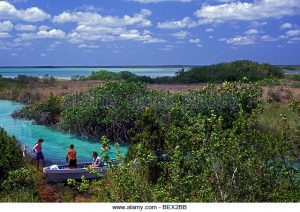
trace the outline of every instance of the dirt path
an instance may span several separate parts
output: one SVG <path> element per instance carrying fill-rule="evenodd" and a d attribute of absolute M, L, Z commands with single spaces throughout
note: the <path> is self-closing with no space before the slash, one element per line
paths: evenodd
<path fill-rule="evenodd" d="M 41 184 L 39 187 L 39 195 L 41 199 L 41 202 L 62 202 L 59 192 L 58 186 L 56 185 L 47 184 L 45 183 L 46 184 Z"/>

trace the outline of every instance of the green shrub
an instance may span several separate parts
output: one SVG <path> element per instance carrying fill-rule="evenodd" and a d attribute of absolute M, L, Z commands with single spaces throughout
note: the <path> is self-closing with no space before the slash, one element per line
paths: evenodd
<path fill-rule="evenodd" d="M 117 73 L 111 72 L 105 70 L 101 70 L 97 72 L 92 72 L 92 74 L 91 75 L 87 77 L 87 79 L 92 80 L 105 80 L 103 81 L 110 80 L 114 80 L 118 78 L 117 75 Z"/>
<path fill-rule="evenodd" d="M 112 80 L 124 80 L 132 82 L 159 83 L 192 83 L 213 82 L 236 81 L 242 81 L 245 77 L 251 81 L 257 81 L 266 79 L 270 79 L 283 78 L 284 74 L 281 67 L 275 66 L 268 64 L 260 64 L 252 61 L 244 60 L 239 61 L 235 61 L 226 63 L 222 63 L 206 66 L 197 67 L 193 67 L 186 71 L 181 70 L 177 72 L 175 76 L 167 76 L 152 78 L 148 76 L 139 76 L 128 71 L 116 72 L 110 72 L 105 70 L 101 70 L 93 73 L 89 76 L 83 79 L 96 80 L 101 80 L 105 81 Z"/>
<path fill-rule="evenodd" d="M 296 81 L 300 81 L 300 75 L 298 74 L 293 74 L 291 78 L 292 80 Z"/>
<path fill-rule="evenodd" d="M 8 175 L 9 172 L 16 169 L 20 168 L 23 164 L 22 157 L 22 152 L 17 142 L 15 137 L 8 136 L 8 134 L 3 130 L 5 129 L 0 128 L 0 181 L 4 180 Z"/>
<path fill-rule="evenodd" d="M 54 96 L 52 95 L 47 99 L 40 102 L 36 102 L 30 105 L 26 106 L 20 110 L 13 113 L 13 117 L 16 118 L 35 120 L 37 124 L 40 124 L 49 125 L 57 123 L 61 114 L 61 104 L 62 98 L 58 96 Z"/>
<path fill-rule="evenodd" d="M 117 202 L 145 202 L 229 202 L 298 202 L 300 195 L 300 180 L 295 178 L 300 171 L 288 165 L 296 158 L 293 152 L 293 147 L 286 136 L 286 128 L 282 128 L 282 134 L 278 136 L 262 133 L 257 126 L 257 118 L 260 114 L 256 111 L 250 117 L 241 110 L 232 127 L 226 128 L 223 124 L 223 118 L 213 114 L 208 117 L 202 116 L 191 118 L 189 122 L 180 126 L 176 124 L 160 125 L 155 114 L 155 110 L 146 110 L 143 132 L 136 134 L 135 141 L 131 146 L 131 151 L 126 165 L 111 170 L 104 180 L 95 185 L 95 198 L 100 201 Z M 295 142 L 300 137 L 293 138 Z"/>
<path fill-rule="evenodd" d="M 8 191 L 12 189 L 15 189 L 21 187 L 34 187 L 34 181 L 33 170 L 28 169 L 23 167 L 24 168 L 17 169 L 9 172 L 7 177 L 3 182 L 1 186 L 3 188 Z"/>
<path fill-rule="evenodd" d="M 280 84 L 279 80 L 277 79 L 266 79 L 258 81 L 258 84 L 261 86 L 279 86 Z"/>
<path fill-rule="evenodd" d="M 86 137 L 98 139 L 104 134 L 110 139 L 117 141 L 129 141 L 131 132 L 139 131 L 138 122 L 140 121 L 145 108 L 150 107 L 155 107 L 158 114 L 159 121 L 163 123 L 169 123 L 173 121 L 185 122 L 188 116 L 209 115 L 213 109 L 216 114 L 225 118 L 224 122 L 230 125 L 237 115 L 241 107 L 248 112 L 255 108 L 259 102 L 259 98 L 261 91 L 255 84 L 225 83 L 220 87 L 209 86 L 202 89 L 195 90 L 184 93 L 171 94 L 152 90 L 145 85 L 140 83 L 130 82 L 104 82 L 97 87 L 91 88 L 88 92 L 69 95 L 62 98 L 58 97 L 50 97 L 48 100 L 28 106 L 16 113 L 14 117 L 18 117 L 32 119 L 38 123 L 47 124 L 57 124 L 60 128 L 72 133 Z"/>
<path fill-rule="evenodd" d="M 235 81 L 242 81 L 245 77 L 251 81 L 256 81 L 269 78 L 283 78 L 284 74 L 281 69 L 281 68 L 267 64 L 260 64 L 255 62 L 244 60 L 237 61 L 226 63 L 222 63 L 214 65 L 197 67 L 193 67 L 188 71 L 182 73 L 174 77 L 174 82 L 187 83 L 212 82 Z"/>

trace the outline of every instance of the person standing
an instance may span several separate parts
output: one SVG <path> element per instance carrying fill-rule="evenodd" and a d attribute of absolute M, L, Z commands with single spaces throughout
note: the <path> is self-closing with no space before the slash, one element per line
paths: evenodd
<path fill-rule="evenodd" d="M 69 168 L 72 169 L 77 168 L 77 164 L 76 151 L 74 150 L 74 146 L 75 145 L 71 144 L 66 156 L 66 161 L 69 162 Z"/>
<path fill-rule="evenodd" d="M 36 166 L 38 171 L 39 169 L 40 160 L 42 160 L 43 167 L 45 166 L 45 162 L 43 153 L 42 152 L 42 144 L 44 140 L 40 138 L 35 145 L 32 150 L 33 150 L 33 151 L 36 155 Z"/>

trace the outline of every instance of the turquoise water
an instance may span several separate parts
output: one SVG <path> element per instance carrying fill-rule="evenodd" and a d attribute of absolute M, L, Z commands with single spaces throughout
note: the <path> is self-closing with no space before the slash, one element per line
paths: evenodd
<path fill-rule="evenodd" d="M 15 120 L 9 115 L 14 111 L 24 106 L 23 104 L 5 100 L 0 100 L 0 127 L 4 128 L 8 133 L 10 135 L 14 135 L 21 143 L 21 144 L 26 146 L 29 151 L 35 145 L 37 138 L 44 138 L 43 151 L 45 158 L 49 164 L 63 163 L 65 160 L 65 156 L 70 144 L 74 144 L 77 152 L 78 163 L 91 161 L 91 155 L 92 151 L 97 151 L 99 154 L 101 146 L 99 142 L 93 141 L 89 141 L 82 138 L 77 137 L 67 134 L 52 130 L 48 127 L 43 126 L 39 125 L 33 125 L 31 121 L 21 120 Z M 114 146 L 112 146 L 109 154 L 111 158 L 115 157 L 115 150 Z M 120 148 L 124 154 L 128 148 L 124 146 Z"/>
<path fill-rule="evenodd" d="M 155 68 L 151 67 L 151 68 L 146 67 L 136 68 L 112 68 L 114 67 L 108 68 L 103 67 L 95 68 L 82 68 L 74 67 L 72 68 L 0 68 L 0 75 L 7 78 L 13 78 L 19 75 L 25 75 L 38 77 L 42 77 L 46 75 L 51 76 L 62 79 L 70 79 L 72 76 L 77 75 L 82 76 L 86 76 L 90 75 L 94 71 L 105 70 L 114 72 L 125 71 L 129 71 L 135 74 L 139 75 L 143 75 L 152 77 L 163 76 L 173 76 L 179 68 L 164 68 L 166 67 Z"/>

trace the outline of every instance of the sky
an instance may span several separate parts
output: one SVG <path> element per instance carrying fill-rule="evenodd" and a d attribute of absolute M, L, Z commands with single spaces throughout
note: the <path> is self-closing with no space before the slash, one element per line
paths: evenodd
<path fill-rule="evenodd" d="M 199 0 L 12 0 L 0 1 L 0 66 L 32 66 L 53 65 L 61 66 L 66 65 L 87 66 L 156 65 L 204 65 L 243 59 L 274 64 L 300 64 L 300 56 L 299 52 L 300 42 L 300 0 Z"/>

